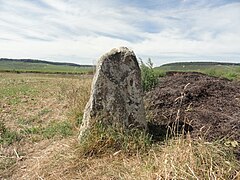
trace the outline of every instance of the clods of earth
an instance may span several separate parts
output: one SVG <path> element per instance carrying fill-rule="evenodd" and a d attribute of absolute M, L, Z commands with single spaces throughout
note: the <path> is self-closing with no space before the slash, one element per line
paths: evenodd
<path fill-rule="evenodd" d="M 156 138 L 160 137 L 166 133 L 163 129 L 167 130 L 175 128 L 175 133 L 190 131 L 192 137 L 201 137 L 208 141 L 221 140 L 235 142 L 239 144 L 240 140 L 240 81 L 233 81 L 223 78 L 211 77 L 200 73 L 184 72 L 170 72 L 164 77 L 159 79 L 159 83 L 157 87 L 148 92 L 144 97 L 147 116 L 149 121 L 149 127 L 150 131 Z M 239 147 L 237 153 L 239 156 Z"/>

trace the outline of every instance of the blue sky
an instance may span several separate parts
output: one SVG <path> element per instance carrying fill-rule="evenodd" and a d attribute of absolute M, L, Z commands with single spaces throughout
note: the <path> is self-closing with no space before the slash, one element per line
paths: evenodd
<path fill-rule="evenodd" d="M 98 59 L 101 55 L 115 47 L 126 46 L 133 50 L 137 56 L 145 60 L 150 57 L 155 65 L 159 65 L 170 62 L 183 61 L 205 61 L 240 62 L 240 0 L 144 0 L 56 0 L 0 0 L 0 57 L 11 58 L 28 58 L 39 59 L 63 62 L 73 62 L 81 64 L 95 64 Z"/>

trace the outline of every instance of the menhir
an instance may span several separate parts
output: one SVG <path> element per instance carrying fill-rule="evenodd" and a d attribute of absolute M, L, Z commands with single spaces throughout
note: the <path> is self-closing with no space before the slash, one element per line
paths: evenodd
<path fill-rule="evenodd" d="M 120 128 L 124 130 L 132 128 L 138 128 L 144 131 L 148 130 L 146 121 L 142 95 L 141 76 L 141 72 L 134 52 L 125 47 L 120 47 L 120 48 L 112 50 L 101 57 L 96 68 L 96 72 L 93 80 L 91 94 L 90 98 L 85 108 L 82 125 L 81 124 L 79 138 L 82 138 L 86 131 L 91 130 L 95 123 L 100 123 L 104 126 L 110 126 Z"/>

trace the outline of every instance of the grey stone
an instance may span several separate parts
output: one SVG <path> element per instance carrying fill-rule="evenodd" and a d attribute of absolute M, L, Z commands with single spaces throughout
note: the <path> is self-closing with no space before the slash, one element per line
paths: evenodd
<path fill-rule="evenodd" d="M 91 94 L 90 98 L 85 108 L 82 125 L 81 124 L 79 138 L 81 139 L 85 132 L 91 128 L 95 124 L 93 123 L 99 122 L 104 125 L 109 126 L 119 127 L 125 129 L 133 127 L 139 128 L 146 132 L 147 128 L 147 125 L 145 117 L 145 112 L 144 108 L 142 95 L 141 76 L 141 72 L 134 52 L 125 47 L 121 47 L 117 49 L 113 49 L 109 52 L 102 56 L 98 62 L 96 72 L 93 80 Z"/>

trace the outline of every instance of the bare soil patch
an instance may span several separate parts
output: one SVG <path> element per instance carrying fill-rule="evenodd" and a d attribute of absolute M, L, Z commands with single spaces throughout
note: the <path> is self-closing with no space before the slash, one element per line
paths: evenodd
<path fill-rule="evenodd" d="M 179 122 L 179 127 L 182 127 L 186 123 L 191 131 L 192 136 L 196 137 L 199 136 L 203 137 L 209 141 L 223 139 L 240 142 L 240 81 L 231 81 L 223 78 L 211 77 L 200 73 L 182 72 L 169 72 L 166 77 L 161 78 L 158 86 L 154 89 L 146 94 L 145 97 L 146 108 L 148 117 L 151 122 L 150 126 L 156 134 L 156 127 L 166 127 L 177 121 Z"/>

